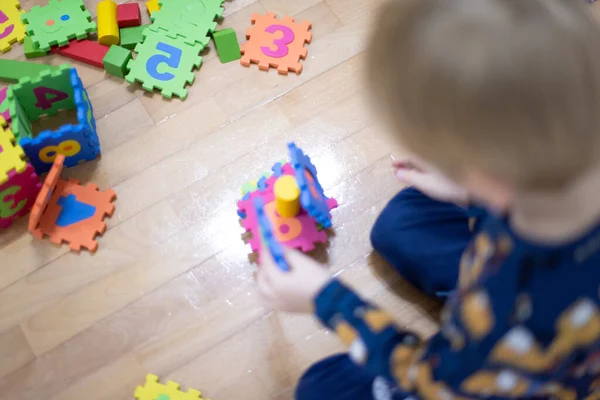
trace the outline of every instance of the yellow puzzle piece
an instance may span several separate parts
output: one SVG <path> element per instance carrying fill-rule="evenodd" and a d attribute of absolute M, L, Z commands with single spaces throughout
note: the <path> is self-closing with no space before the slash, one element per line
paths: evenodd
<path fill-rule="evenodd" d="M 151 0 L 145 3 L 149 14 L 150 14 L 151 16 L 154 11 L 158 11 L 160 8 L 160 6 L 158 0 Z"/>
<path fill-rule="evenodd" d="M 23 149 L 15 143 L 15 139 L 12 131 L 8 127 L 6 122 L 3 117 L 0 117 L 0 185 L 8 180 L 8 173 L 12 170 L 16 170 L 17 173 L 21 173 L 25 171 L 26 167 L 26 163 L 24 160 L 25 155 Z"/>
<path fill-rule="evenodd" d="M 20 8 L 20 3 L 16 0 L 2 0 L 0 3 L 0 51 L 4 53 L 11 49 L 11 45 L 17 42 L 23 43 L 26 33 L 25 25 L 21 22 L 21 15 L 23 12 Z"/>
<path fill-rule="evenodd" d="M 208 400 L 206 399 L 202 399 L 201 392 L 194 389 L 189 389 L 187 393 L 179 390 L 180 385 L 169 380 L 166 385 L 160 384 L 158 382 L 158 376 L 149 373 L 146 378 L 146 382 L 144 386 L 138 386 L 135 391 L 134 397 L 139 400 Z"/>

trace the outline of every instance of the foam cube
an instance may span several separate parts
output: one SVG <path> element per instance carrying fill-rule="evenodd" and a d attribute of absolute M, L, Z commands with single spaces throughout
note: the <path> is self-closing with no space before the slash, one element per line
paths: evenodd
<path fill-rule="evenodd" d="M 32 40 L 28 35 L 24 39 L 24 53 L 27 59 L 42 57 L 48 54 L 48 52 L 41 51 L 37 46 L 35 46 Z"/>
<path fill-rule="evenodd" d="M 213 39 L 221 62 L 226 63 L 237 60 L 241 58 L 241 53 L 240 48 L 237 37 L 235 31 L 231 28 L 227 28 L 222 30 L 213 32 Z"/>
<path fill-rule="evenodd" d="M 110 48 L 106 56 L 104 57 L 103 62 L 104 67 L 107 73 L 122 78 L 124 78 L 128 71 L 127 66 L 128 62 L 132 59 L 132 55 L 130 51 L 120 46 L 114 45 L 110 47 Z"/>
<path fill-rule="evenodd" d="M 56 71 L 48 69 L 35 78 L 22 78 L 19 83 L 10 87 L 8 92 L 9 108 L 13 126 L 13 131 L 18 144 L 22 147 L 36 172 L 40 175 L 49 171 L 57 155 L 62 153 L 66 158 L 65 165 L 71 167 L 83 161 L 95 159 L 100 153 L 100 146 L 91 104 L 88 96 L 75 69 L 65 64 Z M 60 110 L 77 110 L 77 122 L 73 124 L 66 124 L 55 131 L 47 130 L 35 135 L 32 129 L 31 123 L 39 119 L 42 115 L 55 116 Z"/>

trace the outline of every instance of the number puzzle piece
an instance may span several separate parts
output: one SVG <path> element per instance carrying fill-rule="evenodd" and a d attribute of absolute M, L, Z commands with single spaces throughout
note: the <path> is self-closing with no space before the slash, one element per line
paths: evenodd
<path fill-rule="evenodd" d="M 146 381 L 144 386 L 138 386 L 135 390 L 134 397 L 138 400 L 203 400 L 200 391 L 193 389 L 189 389 L 188 392 L 184 392 L 180 391 L 180 385 L 169 380 L 166 385 L 158 383 L 158 376 L 149 373 L 146 377 Z"/>
<path fill-rule="evenodd" d="M 62 46 L 68 45 L 70 40 L 75 39 L 83 39 L 87 38 L 88 34 L 96 31 L 96 23 L 92 21 L 91 15 L 85 8 L 83 0 L 50 0 L 47 6 L 42 7 L 38 6 L 34 6 L 22 16 L 23 23 L 26 23 L 27 33 L 31 38 L 34 44 L 42 51 L 49 51 L 51 46 L 57 45 Z"/>
<path fill-rule="evenodd" d="M 296 23 L 292 17 L 287 16 L 282 20 L 277 19 L 274 13 L 263 15 L 254 13 L 252 17 L 253 27 L 249 28 L 246 34 L 248 41 L 241 46 L 242 55 L 241 64 L 248 67 L 253 63 L 258 64 L 261 70 L 267 70 L 271 67 L 276 67 L 279 73 L 285 75 L 290 71 L 300 74 L 303 69 L 299 59 L 306 59 L 307 50 L 304 46 L 305 43 L 310 43 L 313 35 L 310 31 L 312 24 L 307 21 Z"/>
<path fill-rule="evenodd" d="M 265 206 L 262 198 L 258 197 L 254 199 L 254 206 L 257 217 L 258 227 L 257 231 L 259 232 L 263 246 L 262 247 L 267 249 L 271 254 L 274 261 L 282 271 L 289 271 L 290 269 L 285 258 L 285 256 L 283 248 L 277 239 L 275 235 L 271 221 L 265 210 Z"/>
<path fill-rule="evenodd" d="M 42 185 L 32 166 L 27 164 L 21 173 L 13 170 L 8 173 L 8 180 L 0 185 L 0 229 L 7 228 L 11 225 L 14 220 L 27 214 L 33 206 Z"/>
<path fill-rule="evenodd" d="M 156 88 L 160 89 L 163 97 L 170 98 L 175 95 L 184 100 L 187 96 L 186 83 L 193 84 L 195 77 L 192 70 L 200 66 L 202 59 L 198 54 L 203 48 L 202 44 L 188 45 L 181 39 L 174 39 L 146 28 L 144 32 L 144 41 L 136 46 L 135 50 L 137 57 L 129 62 L 128 67 L 130 71 L 126 78 L 128 82 L 133 83 L 137 81 L 141 82 L 144 89 L 151 92 Z"/>
<path fill-rule="evenodd" d="M 9 87 L 8 94 L 8 98 L 11 102 L 17 100 L 22 108 L 28 120 L 32 122 L 37 120 L 43 115 L 55 115 L 61 110 L 72 110 L 76 108 L 73 95 L 73 87 L 71 83 L 71 68 L 68 64 L 64 64 L 57 69 L 44 69 L 37 76 L 31 77 L 27 76 L 20 79 L 18 83 Z M 20 138 L 20 132 L 15 132 L 17 138 Z M 11 116 L 14 120 L 16 115 L 13 115 L 11 109 Z"/>
<path fill-rule="evenodd" d="M 75 180 L 64 181 L 59 178 L 65 158 L 59 153 L 36 200 L 29 222 L 29 229 L 33 236 L 40 239 L 48 236 L 51 242 L 60 245 L 64 242 L 68 243 L 71 250 L 78 252 L 85 248 L 93 253 L 97 250 L 98 244 L 95 239 L 97 235 L 102 235 L 107 229 L 104 219 L 113 215 L 115 208 L 113 202 L 116 198 L 116 194 L 110 189 L 103 192 L 99 191 L 99 187 L 91 183 L 84 187 Z M 93 213 L 89 212 L 93 208 Z"/>
<path fill-rule="evenodd" d="M 17 42 L 23 43 L 26 35 L 26 31 L 25 26 L 21 20 L 21 15 L 23 12 L 20 8 L 20 3 L 16 0 L 3 0 L 0 4 L 0 51 L 4 53 L 10 50 L 13 44 Z"/>
<path fill-rule="evenodd" d="M 329 212 L 330 208 L 328 204 L 329 199 L 325 196 L 324 191 L 317 178 L 317 172 L 316 168 L 311 162 L 309 157 L 304 154 L 302 150 L 293 143 L 289 143 L 288 147 L 290 155 L 291 164 L 295 171 L 296 180 L 301 192 L 300 199 L 303 208 L 324 228 L 328 228 L 332 226 L 331 217 Z"/>
<path fill-rule="evenodd" d="M 160 9 L 151 13 L 151 19 L 153 23 L 149 28 L 155 31 L 159 32 L 169 37 L 176 38 L 181 38 L 187 43 L 191 45 L 198 43 L 204 47 L 207 46 L 210 40 L 208 34 L 214 32 L 217 26 L 215 19 L 222 17 L 224 10 L 223 6 L 224 0 L 159 0 Z"/>
<path fill-rule="evenodd" d="M 22 148 L 18 145 L 12 132 L 8 127 L 4 119 L 0 117 L 0 184 L 4 183 L 9 179 L 8 175 L 10 171 L 14 171 L 19 174 L 24 172 L 27 166 L 26 162 L 24 160 L 25 154 Z"/>

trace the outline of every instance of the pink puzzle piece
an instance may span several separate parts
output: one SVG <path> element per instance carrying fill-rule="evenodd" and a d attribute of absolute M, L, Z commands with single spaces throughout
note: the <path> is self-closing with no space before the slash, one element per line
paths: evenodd
<path fill-rule="evenodd" d="M 242 221 L 243 226 L 252 236 L 248 241 L 253 251 L 257 252 L 259 263 L 261 258 L 261 242 L 256 212 L 253 203 L 253 199 L 257 197 L 261 197 L 265 204 L 265 209 L 269 215 L 276 233 L 278 239 L 282 245 L 292 248 L 299 249 L 304 252 L 312 251 L 317 243 L 326 243 L 328 239 L 327 231 L 319 229 L 316 222 L 305 210 L 301 210 L 298 216 L 291 218 L 282 218 L 275 214 L 275 208 L 273 187 L 277 178 L 274 174 L 266 182 L 266 188 L 252 191 L 246 199 L 238 201 L 238 209 L 247 215 Z M 294 168 L 288 163 L 282 167 L 283 175 L 294 175 Z M 336 199 L 328 199 L 328 205 L 330 210 L 338 206 Z"/>
<path fill-rule="evenodd" d="M 14 220 L 27 214 L 31 209 L 41 188 L 41 183 L 32 166 L 28 163 L 25 172 L 18 173 L 13 170 L 8 173 L 8 181 L 0 186 L 0 228 L 9 228 Z"/>

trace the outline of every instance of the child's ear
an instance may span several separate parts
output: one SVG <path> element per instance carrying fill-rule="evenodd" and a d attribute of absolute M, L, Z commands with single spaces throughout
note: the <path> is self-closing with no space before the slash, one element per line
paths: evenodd
<path fill-rule="evenodd" d="M 464 184 L 472 195 L 480 202 L 495 211 L 502 213 L 507 212 L 515 198 L 515 191 L 513 187 L 500 179 L 488 173 L 478 170 L 472 170 L 465 173 L 464 178 Z"/>

